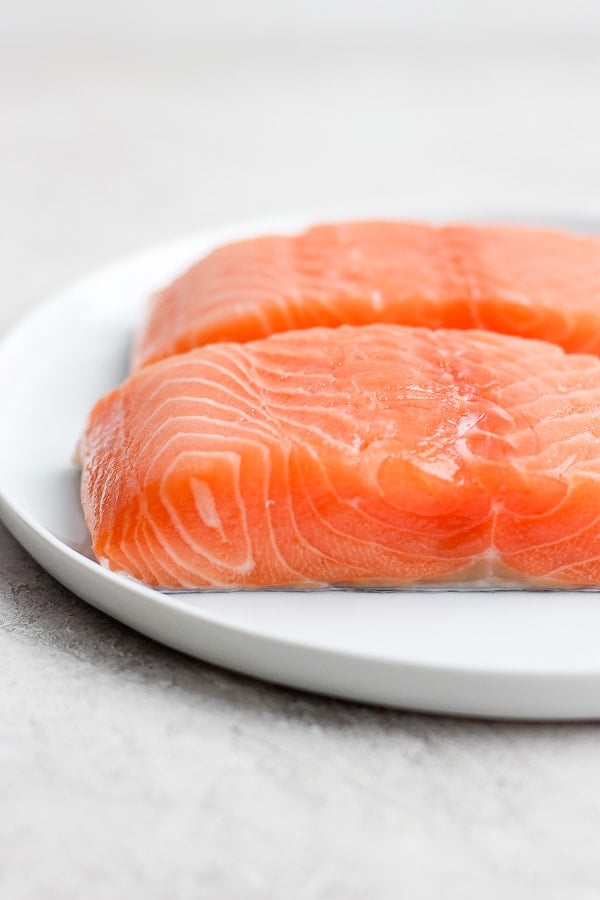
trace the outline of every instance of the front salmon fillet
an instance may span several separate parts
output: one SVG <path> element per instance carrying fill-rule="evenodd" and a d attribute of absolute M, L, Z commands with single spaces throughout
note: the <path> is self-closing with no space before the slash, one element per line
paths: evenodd
<path fill-rule="evenodd" d="M 569 355 L 551 344 L 479 331 L 452 331 L 377 324 L 296 331 L 244 344 L 222 343 L 169 358 L 143 369 L 95 405 L 80 444 L 83 508 L 96 555 L 103 564 L 153 586 L 171 589 L 344 585 L 398 587 L 421 584 L 464 583 L 547 586 L 583 586 L 600 584 L 600 360 L 583 354 Z"/>

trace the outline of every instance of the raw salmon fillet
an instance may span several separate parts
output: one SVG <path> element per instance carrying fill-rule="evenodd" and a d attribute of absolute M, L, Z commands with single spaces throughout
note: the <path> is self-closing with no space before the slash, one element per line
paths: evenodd
<path fill-rule="evenodd" d="M 316 227 L 297 237 L 262 237 L 225 246 L 208 255 L 153 299 L 147 321 L 133 350 L 132 371 L 151 362 L 216 341 L 249 341 L 292 329 L 384 322 L 441 328 L 480 329 L 548 340 L 570 351 L 600 352 L 600 238 L 545 230 L 510 227 L 436 226 L 388 221 L 370 221 Z"/>
<path fill-rule="evenodd" d="M 83 508 L 97 558 L 110 568 L 163 588 L 353 585 L 400 586 L 421 583 L 482 581 L 486 584 L 557 586 L 600 584 L 600 360 L 591 355 L 567 354 L 552 344 L 478 331 L 434 330 L 378 324 L 369 326 L 297 331 L 246 344 L 219 343 L 150 365 L 97 403 L 80 446 Z"/>

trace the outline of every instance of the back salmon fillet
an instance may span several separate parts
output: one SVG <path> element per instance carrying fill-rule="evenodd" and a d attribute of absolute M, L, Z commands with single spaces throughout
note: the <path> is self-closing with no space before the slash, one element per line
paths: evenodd
<path fill-rule="evenodd" d="M 391 325 L 297 331 L 246 344 L 221 343 L 170 358 L 146 368 L 97 403 L 79 447 L 83 467 L 82 502 L 95 553 L 103 564 L 156 587 L 181 588 L 352 585 L 402 586 L 427 583 L 481 580 L 490 585 L 585 586 L 600 584 L 600 359 L 586 355 L 568 355 L 552 344 L 478 331 L 432 330 Z"/>
<path fill-rule="evenodd" d="M 155 297 L 134 351 L 131 365 L 134 371 L 151 362 L 216 341 L 249 341 L 287 330 L 384 322 L 441 328 L 480 329 L 548 340 L 570 351 L 600 352 L 600 238 L 544 230 L 510 227 L 436 226 L 388 221 L 374 221 L 318 226 L 297 237 L 264 237 L 226 245 L 207 256 Z"/>

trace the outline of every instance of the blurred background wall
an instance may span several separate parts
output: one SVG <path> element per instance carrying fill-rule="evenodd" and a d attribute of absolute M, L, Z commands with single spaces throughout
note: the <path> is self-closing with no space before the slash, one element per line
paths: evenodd
<path fill-rule="evenodd" d="M 147 2 L 128 0 L 83 3 L 72 0 L 0 0 L 0 265 L 1 269 L 0 328 L 50 291 L 112 257 L 176 235 L 226 221 L 298 209 L 343 208 L 462 218 L 483 214 L 547 218 L 600 219 L 600 2 L 433 0 L 418 2 L 327 0 L 245 2 L 241 0 Z"/>
<path fill-rule="evenodd" d="M 74 0 L 25 0 L 6 5 L 3 23 L 4 34 L 10 38 L 72 39 L 86 37 L 165 42 L 232 41 L 327 40 L 337 41 L 349 38 L 441 41 L 485 38 L 494 41 L 505 38 L 522 43 L 536 42 L 541 38 L 586 40 L 600 22 L 600 6 L 593 0 L 504 0 L 420 0 L 410 3 L 399 0 L 306 0 L 291 3 L 284 0 L 262 0 L 252 3 L 247 0 L 171 0 L 162 3 L 145 0 L 107 0 L 85 3 Z"/>

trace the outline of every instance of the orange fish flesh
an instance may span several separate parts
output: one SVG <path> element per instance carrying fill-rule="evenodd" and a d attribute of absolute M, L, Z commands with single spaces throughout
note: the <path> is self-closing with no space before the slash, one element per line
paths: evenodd
<path fill-rule="evenodd" d="M 318 226 L 297 237 L 261 237 L 221 247 L 200 261 L 155 297 L 134 349 L 132 371 L 165 357 L 219 341 L 247 342 L 285 331 L 321 326 L 358 325 L 381 322 L 440 328 L 478 329 L 548 340 L 571 352 L 600 353 L 600 238 L 549 230 L 494 226 L 490 227 L 461 225 L 439 227 L 391 221 L 370 221 Z"/>
<path fill-rule="evenodd" d="M 246 343 L 218 343 L 147 366 L 96 404 L 78 449 L 83 466 L 82 502 L 95 553 L 103 564 L 151 585 L 170 589 L 337 585 L 394 587 L 421 584 L 472 582 L 485 585 L 587 586 L 600 584 L 600 360 L 591 355 L 567 354 L 553 344 L 481 331 L 440 330 L 379 324 L 302 330 Z"/>

